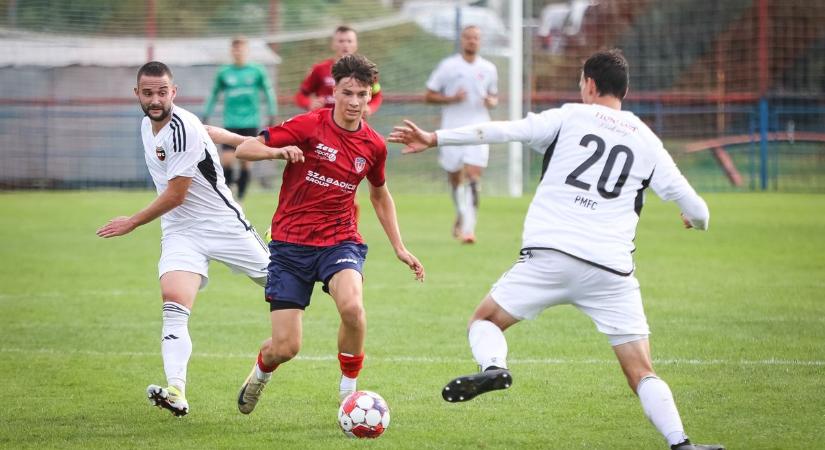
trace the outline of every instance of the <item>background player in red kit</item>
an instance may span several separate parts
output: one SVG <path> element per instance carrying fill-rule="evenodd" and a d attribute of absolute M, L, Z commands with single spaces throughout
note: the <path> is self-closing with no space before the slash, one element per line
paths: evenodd
<path fill-rule="evenodd" d="M 257 139 L 244 137 L 213 128 L 209 134 L 219 142 L 237 146 L 236 155 L 241 160 L 287 159 L 288 163 L 284 171 L 278 206 L 273 218 L 266 296 L 271 312 L 272 336 L 263 343 L 253 369 L 239 393 L 238 406 L 241 412 L 247 414 L 253 410 L 273 370 L 296 356 L 301 346 L 303 310 L 308 306 L 315 281 L 323 281 L 323 290 L 331 294 L 341 317 L 338 339 L 339 358 L 342 375 L 339 391 L 340 400 L 356 390 L 356 377 L 362 367 L 366 320 L 362 297 L 363 278 L 361 273 L 367 250 L 357 229 L 353 204 L 357 186 L 365 176 L 369 182 L 370 198 L 378 218 L 398 258 L 414 271 L 416 279 L 424 281 L 424 267 L 405 247 L 398 227 L 395 206 L 385 182 L 386 145 L 381 136 L 370 128 L 363 118 L 364 110 L 371 97 L 370 88 L 378 74 L 375 65 L 361 55 L 346 55 L 333 65 L 335 105 L 296 116 L 280 125 L 265 129 Z"/>
<path fill-rule="evenodd" d="M 325 107 L 333 107 L 335 103 L 333 92 L 335 82 L 332 73 L 332 67 L 334 63 L 344 56 L 357 53 L 358 47 L 356 31 L 348 26 L 339 26 L 334 32 L 331 43 L 331 47 L 336 56 L 326 59 L 315 64 L 301 84 L 299 90 L 295 96 L 295 105 L 308 110 L 313 110 Z M 369 116 L 377 112 L 382 102 L 381 88 L 376 78 L 371 84 L 371 97 L 364 111 L 365 116 Z"/>

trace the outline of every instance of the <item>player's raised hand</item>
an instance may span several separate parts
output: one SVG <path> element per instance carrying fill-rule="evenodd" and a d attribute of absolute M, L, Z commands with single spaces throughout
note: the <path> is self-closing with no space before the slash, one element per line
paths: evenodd
<path fill-rule="evenodd" d="M 404 126 L 395 126 L 388 138 L 389 142 L 404 144 L 405 146 L 402 150 L 403 154 L 423 152 L 422 151 L 437 145 L 437 137 L 435 133 L 423 130 L 410 120 L 404 120 Z"/>
<path fill-rule="evenodd" d="M 114 237 L 124 235 L 134 230 L 137 226 L 131 217 L 124 216 L 120 216 L 110 220 L 107 224 L 97 230 L 96 233 L 99 237 L 106 238 Z"/>
<path fill-rule="evenodd" d="M 425 276 L 425 271 L 423 266 L 415 256 L 406 249 L 396 253 L 398 258 L 404 263 L 415 273 L 415 277 L 417 281 L 424 282 Z"/>
<path fill-rule="evenodd" d="M 304 162 L 305 160 L 303 153 L 301 149 L 295 146 L 287 146 L 279 149 L 282 155 L 282 159 L 286 160 L 287 162 L 294 163 Z"/>

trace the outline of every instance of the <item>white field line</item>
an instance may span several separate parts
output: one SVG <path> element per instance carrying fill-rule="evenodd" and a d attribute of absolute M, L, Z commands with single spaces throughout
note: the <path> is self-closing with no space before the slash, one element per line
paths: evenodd
<path fill-rule="evenodd" d="M 759 360 L 694 359 L 654 359 L 654 363 L 660 365 L 690 365 L 705 366 L 728 365 L 763 366 L 825 366 L 825 360 L 810 360 L 778 359 L 772 358 Z M 0 349 L 0 353 L 46 354 L 64 356 L 123 357 L 159 357 L 159 352 L 101 351 L 89 350 L 67 350 L 47 348 L 30 349 L 5 347 Z M 616 359 L 581 359 L 544 358 L 540 359 L 512 359 L 508 361 L 512 365 L 524 364 L 543 365 L 612 365 L 617 364 Z M 367 356 L 370 361 L 381 362 L 425 364 L 451 364 L 472 363 L 472 358 L 416 357 L 410 356 L 376 357 Z M 253 359 L 256 355 L 252 353 L 204 353 L 194 352 L 193 358 L 228 359 Z M 300 355 L 295 359 L 310 361 L 337 361 L 337 355 Z"/>

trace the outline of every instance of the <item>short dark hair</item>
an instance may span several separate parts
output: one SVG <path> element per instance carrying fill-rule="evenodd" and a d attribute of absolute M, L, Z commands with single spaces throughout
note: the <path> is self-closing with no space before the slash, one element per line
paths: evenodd
<path fill-rule="evenodd" d="M 349 32 L 357 33 L 355 29 L 349 26 L 345 25 L 340 25 L 342 26 L 338 26 L 334 32 L 334 34 Z"/>
<path fill-rule="evenodd" d="M 585 62 L 582 69 L 585 78 L 590 78 L 594 80 L 598 91 L 600 95 L 612 95 L 622 100 L 627 93 L 629 82 L 629 77 L 628 64 L 620 49 L 612 49 L 610 50 L 597 52 L 589 57 Z"/>
<path fill-rule="evenodd" d="M 239 35 L 232 38 L 231 42 L 231 46 L 234 47 L 248 44 L 248 39 L 244 36 Z"/>
<path fill-rule="evenodd" d="M 138 70 L 137 77 L 138 84 L 141 76 L 145 75 L 155 77 L 161 77 L 167 74 L 171 82 L 173 75 L 171 70 L 168 66 L 161 62 L 157 61 L 152 61 L 145 64 Z"/>
<path fill-rule="evenodd" d="M 338 84 L 342 78 L 351 77 L 366 85 L 372 86 L 377 79 L 378 73 L 377 66 L 363 55 L 357 54 L 351 54 L 343 57 L 336 62 L 332 67 L 332 74 L 336 84 Z"/>

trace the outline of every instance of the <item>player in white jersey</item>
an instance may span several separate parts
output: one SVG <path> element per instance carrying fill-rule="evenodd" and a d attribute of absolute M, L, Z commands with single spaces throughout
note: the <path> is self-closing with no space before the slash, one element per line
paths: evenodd
<path fill-rule="evenodd" d="M 141 128 L 146 163 L 157 189 L 158 197 L 135 215 L 115 217 L 97 231 L 98 236 L 108 238 L 127 234 L 139 226 L 160 218 L 162 233 L 160 261 L 158 265 L 162 299 L 162 333 L 161 350 L 168 387 L 149 385 L 146 392 L 152 404 L 169 410 L 176 416 L 186 415 L 190 409 L 185 397 L 186 372 L 192 346 L 188 330 L 188 321 L 197 293 L 208 282 L 208 264 L 210 260 L 220 261 L 236 272 L 243 273 L 263 287 L 266 281 L 269 252 L 235 200 L 225 183 L 216 148 L 198 118 L 189 112 L 173 104 L 176 92 L 171 71 L 164 63 L 150 61 L 138 71 L 135 93 L 145 114 Z"/>
<path fill-rule="evenodd" d="M 480 45 L 481 33 L 479 27 L 471 25 L 464 28 L 461 34 L 461 53 L 443 59 L 427 80 L 425 99 L 428 103 L 443 104 L 441 128 L 447 129 L 489 121 L 490 117 L 488 109 L 497 106 L 497 71 L 495 65 L 478 54 Z M 456 219 L 453 230 L 453 235 L 464 243 L 474 243 L 476 220 L 479 202 L 481 174 L 488 163 L 489 147 L 486 143 L 462 146 L 440 146 L 439 163 L 447 173 L 456 212 Z"/>
<path fill-rule="evenodd" d="M 647 186 L 663 199 L 677 202 L 685 227 L 707 230 L 709 217 L 707 206 L 683 177 L 657 137 L 636 115 L 620 110 L 628 85 L 627 62 L 618 50 L 596 53 L 584 63 L 580 81 L 583 104 L 569 104 L 515 121 L 493 122 L 430 133 L 408 121 L 390 134 L 389 141 L 406 144 L 405 153 L 418 152 L 434 146 L 522 141 L 544 155 L 542 177 L 525 219 L 521 257 L 498 281 L 470 318 L 469 343 L 482 372 L 454 379 L 441 392 L 448 402 L 467 401 L 482 393 L 511 386 L 513 380 L 506 363 L 507 345 L 503 331 L 522 320 L 534 318 L 545 309 L 560 304 L 571 304 L 594 320 L 597 329 L 608 337 L 631 389 L 639 396 L 644 412 L 674 450 L 723 449 L 720 445 L 691 444 L 685 432 L 669 386 L 653 372 L 648 336 L 649 330 L 632 261 L 633 241 Z"/>

